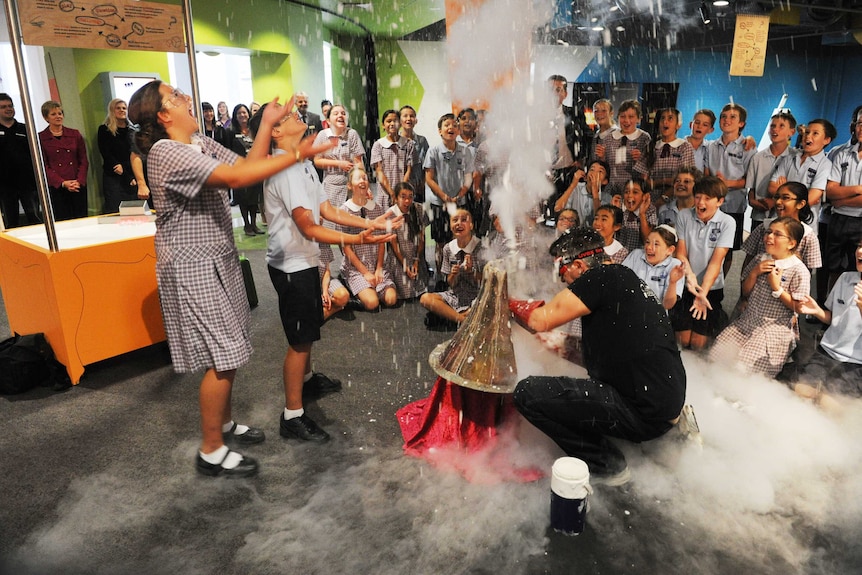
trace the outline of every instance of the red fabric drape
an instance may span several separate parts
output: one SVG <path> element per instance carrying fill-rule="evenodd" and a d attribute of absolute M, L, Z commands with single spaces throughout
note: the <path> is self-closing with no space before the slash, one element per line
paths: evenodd
<path fill-rule="evenodd" d="M 541 478 L 544 474 L 536 468 L 520 468 L 510 462 L 506 452 L 508 446 L 512 444 L 518 416 L 509 395 L 483 392 L 455 385 L 439 376 L 429 396 L 404 406 L 396 412 L 405 442 L 404 449 L 406 454 L 428 460 L 438 466 L 455 469 L 473 482 L 532 481 Z"/>

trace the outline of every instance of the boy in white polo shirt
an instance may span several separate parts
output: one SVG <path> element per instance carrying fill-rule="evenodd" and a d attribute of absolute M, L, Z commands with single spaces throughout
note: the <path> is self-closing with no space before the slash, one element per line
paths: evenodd
<path fill-rule="evenodd" d="M 814 214 L 814 222 L 818 221 L 825 189 L 833 166 L 823 150 L 837 137 L 837 131 L 832 123 L 824 119 L 814 119 L 809 122 L 803 140 L 802 154 L 789 156 L 782 160 L 777 166 L 769 187 L 770 192 L 774 195 L 782 184 L 788 181 L 803 183 L 809 189 L 807 201 Z M 816 234 L 816 225 L 813 229 Z"/>
<path fill-rule="evenodd" d="M 694 185 L 694 207 L 680 212 L 677 219 L 676 229 L 678 236 L 676 257 L 686 265 L 687 287 L 680 302 L 670 312 L 676 330 L 677 340 L 682 347 L 700 350 L 705 348 L 710 337 L 714 337 L 727 324 L 727 317 L 722 308 L 724 280 L 723 262 L 732 247 L 736 229 L 736 223 L 733 218 L 719 210 L 727 193 L 727 186 L 719 177 L 705 176 Z"/>
<path fill-rule="evenodd" d="M 737 224 L 732 250 L 740 250 L 742 243 L 743 217 L 747 205 L 746 174 L 751 158 L 755 155 L 755 150 L 746 150 L 746 142 L 742 134 L 747 118 L 747 112 L 744 107 L 734 103 L 729 103 L 722 108 L 719 119 L 719 126 L 723 136 L 710 144 L 707 153 L 705 173 L 719 178 L 727 185 L 728 191 L 720 210 L 731 216 Z M 733 252 L 729 251 L 724 262 L 724 273 L 726 274 L 732 264 Z"/>

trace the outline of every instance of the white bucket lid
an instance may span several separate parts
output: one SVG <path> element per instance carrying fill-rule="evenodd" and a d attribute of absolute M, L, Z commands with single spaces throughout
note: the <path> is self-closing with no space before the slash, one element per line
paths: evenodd
<path fill-rule="evenodd" d="M 582 460 L 572 457 L 563 457 L 557 459 L 554 463 L 552 468 L 551 487 L 553 492 L 566 499 L 581 499 L 586 497 L 592 490 L 589 484 L 589 469 L 586 463 Z"/>

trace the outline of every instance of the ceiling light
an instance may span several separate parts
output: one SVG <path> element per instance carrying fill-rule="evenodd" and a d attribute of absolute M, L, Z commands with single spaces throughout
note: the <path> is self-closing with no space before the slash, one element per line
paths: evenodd
<path fill-rule="evenodd" d="M 701 17 L 703 24 L 708 24 L 711 22 L 711 18 L 709 9 L 704 0 L 701 4 L 699 8 L 699 13 Z"/>
<path fill-rule="evenodd" d="M 712 2 L 713 6 L 720 7 L 724 7 L 729 5 L 729 1 L 727 0 L 715 0 Z"/>

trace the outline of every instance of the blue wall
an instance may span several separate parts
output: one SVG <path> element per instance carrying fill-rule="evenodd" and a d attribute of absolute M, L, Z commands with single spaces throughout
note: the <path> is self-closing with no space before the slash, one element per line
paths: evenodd
<path fill-rule="evenodd" d="M 788 94 L 787 106 L 801 124 L 820 116 L 830 120 L 838 127 L 837 144 L 849 139 L 848 126 L 853 109 L 862 103 L 862 56 L 840 57 L 840 51 L 833 57 L 809 58 L 804 55 L 767 55 L 764 77 L 729 77 L 730 54 L 707 52 L 669 52 L 638 48 L 621 50 L 610 47 L 604 49 L 576 81 L 581 82 L 633 82 L 640 83 L 679 82 L 677 106 L 682 111 L 684 126 L 679 135 L 688 134 L 687 125 L 698 108 L 709 108 L 718 114 L 722 106 L 732 100 L 746 108 L 749 116 L 745 132 L 759 140 L 775 107 L 784 93 Z"/>

